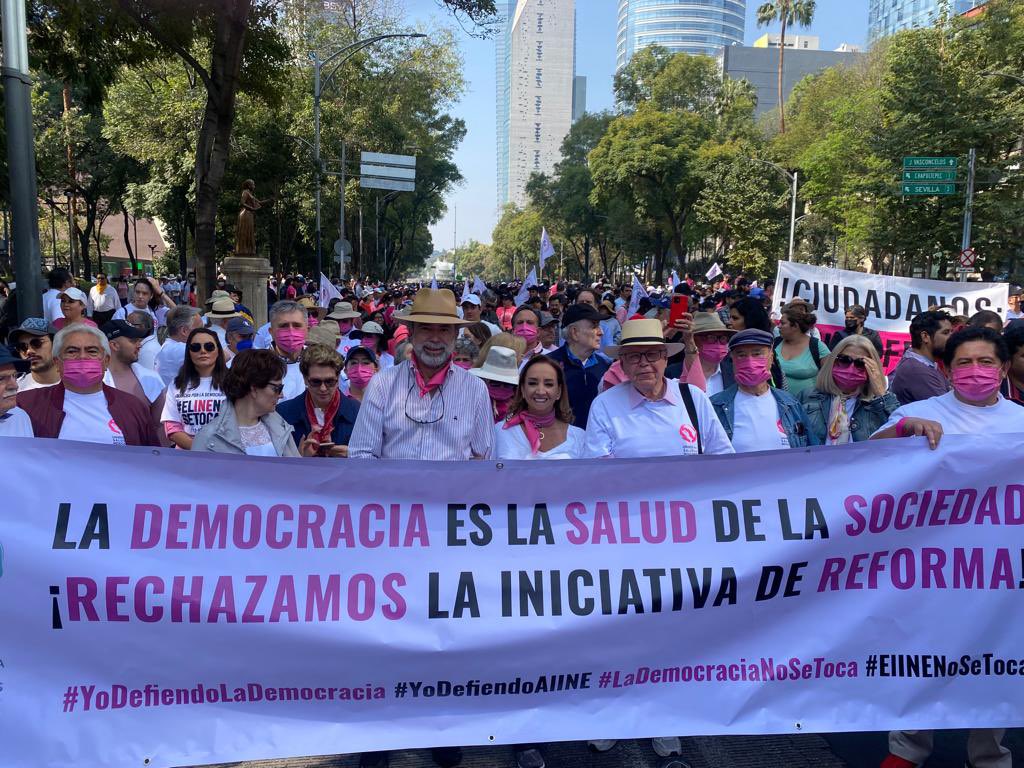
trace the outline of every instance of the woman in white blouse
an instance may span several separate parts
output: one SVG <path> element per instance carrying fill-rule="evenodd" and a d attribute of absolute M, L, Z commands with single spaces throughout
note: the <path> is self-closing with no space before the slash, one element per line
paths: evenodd
<path fill-rule="evenodd" d="M 495 426 L 494 459 L 564 459 L 583 458 L 586 432 L 572 425 L 573 418 L 562 368 L 544 356 L 537 356 L 527 361 L 520 373 L 518 389 L 505 420 Z"/>

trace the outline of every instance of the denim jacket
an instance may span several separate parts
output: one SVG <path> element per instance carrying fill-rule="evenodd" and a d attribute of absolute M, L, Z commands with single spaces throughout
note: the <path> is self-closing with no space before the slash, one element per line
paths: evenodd
<path fill-rule="evenodd" d="M 900 405 L 896 396 L 891 391 L 880 397 L 867 401 L 859 400 L 850 421 L 850 434 L 852 443 L 867 440 L 876 431 L 887 422 L 890 416 Z M 829 418 L 834 396 L 814 389 L 808 389 L 801 394 L 800 400 L 806 414 L 809 429 L 820 444 L 826 444 Z"/>
<path fill-rule="evenodd" d="M 770 390 L 776 402 L 780 419 L 785 430 L 791 448 L 805 447 L 811 445 L 820 445 L 821 441 L 809 428 L 808 417 L 800 403 L 786 391 L 774 387 Z M 734 385 L 711 397 L 711 401 L 718 417 L 730 440 L 733 440 L 735 400 L 739 386 Z"/>

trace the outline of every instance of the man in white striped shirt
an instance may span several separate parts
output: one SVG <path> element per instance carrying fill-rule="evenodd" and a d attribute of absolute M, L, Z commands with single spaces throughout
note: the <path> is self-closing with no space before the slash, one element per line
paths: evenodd
<path fill-rule="evenodd" d="M 426 288 L 419 291 L 408 313 L 394 318 L 410 327 L 409 339 L 414 349 L 412 358 L 374 375 L 364 396 L 349 446 L 349 458 L 420 459 L 451 461 L 486 458 L 491 450 L 493 435 L 490 400 L 483 381 L 451 363 L 458 328 L 468 323 L 458 317 L 454 293 L 446 289 L 434 290 Z"/>

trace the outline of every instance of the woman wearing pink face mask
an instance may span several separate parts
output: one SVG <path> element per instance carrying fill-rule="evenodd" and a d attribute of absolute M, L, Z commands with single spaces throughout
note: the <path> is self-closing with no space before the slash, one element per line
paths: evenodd
<path fill-rule="evenodd" d="M 345 361 L 345 374 L 348 382 L 347 393 L 350 398 L 361 403 L 366 390 L 372 378 L 380 369 L 375 355 L 371 349 L 362 346 L 358 346 L 350 349 Z"/>
<path fill-rule="evenodd" d="M 519 380 L 519 368 L 515 351 L 507 347 L 493 345 L 488 349 L 486 358 L 481 366 L 470 369 L 470 373 L 479 377 L 486 384 L 491 402 L 495 424 L 503 422 L 508 414 L 509 408 L 516 393 Z"/>
<path fill-rule="evenodd" d="M 999 390 L 1011 364 L 1009 351 L 1003 336 L 989 328 L 968 327 L 948 337 L 943 358 L 954 389 L 948 393 L 904 405 L 897 409 L 882 428 L 872 435 L 872 439 L 899 437 L 926 436 L 932 449 L 937 447 L 943 434 L 968 434 L 989 436 L 1008 433 L 1019 434 L 1024 430 L 1024 410 L 1002 396 Z"/>
<path fill-rule="evenodd" d="M 522 306 L 517 309 L 512 318 L 512 331 L 514 335 L 524 340 L 526 344 L 526 353 L 523 359 L 524 362 L 537 355 L 543 354 L 543 346 L 539 337 L 540 320 L 538 314 L 531 308 L 527 306 Z"/>
<path fill-rule="evenodd" d="M 726 327 L 717 313 L 709 312 L 698 312 L 693 317 L 691 331 L 697 352 L 696 361 L 690 361 L 688 351 L 686 363 L 693 374 L 698 372 L 691 369 L 697 362 L 703 376 L 705 393 L 710 397 L 726 389 L 722 368 L 722 364 L 729 354 L 728 345 L 730 339 L 737 332 Z M 696 376 L 687 374 L 687 382 L 700 386 L 700 382 L 695 380 Z"/>
<path fill-rule="evenodd" d="M 352 331 L 350 335 L 352 339 L 358 340 L 361 346 L 372 351 L 376 357 L 380 369 L 391 368 L 394 364 L 394 358 L 387 350 L 387 346 L 384 340 L 385 332 L 382 326 L 376 322 L 368 321 L 363 324 L 361 329 Z"/>
<path fill-rule="evenodd" d="M 808 418 L 809 428 L 822 445 L 837 445 L 866 440 L 886 422 L 899 405 L 898 398 L 889 391 L 877 352 L 869 339 L 859 335 L 851 335 L 839 342 L 831 354 L 824 359 L 814 388 L 803 392 L 799 398 Z"/>

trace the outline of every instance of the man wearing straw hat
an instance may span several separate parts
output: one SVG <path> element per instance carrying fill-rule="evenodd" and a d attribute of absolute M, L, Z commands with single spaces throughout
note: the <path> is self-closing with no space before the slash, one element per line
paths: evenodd
<path fill-rule="evenodd" d="M 375 375 L 365 393 L 350 444 L 350 458 L 423 459 L 454 461 L 488 457 L 493 442 L 493 423 L 487 389 L 481 380 L 452 363 L 457 330 L 467 322 L 459 318 L 454 294 L 448 290 L 421 289 L 407 312 L 395 315 L 395 319 L 408 327 L 413 357 Z"/>
<path fill-rule="evenodd" d="M 587 457 L 613 457 L 620 458 L 733 453 L 733 448 L 707 396 L 699 388 L 665 377 L 668 357 L 682 350 L 682 344 L 665 342 L 661 321 L 654 319 L 628 320 L 623 326 L 621 344 L 605 349 L 609 355 L 620 360 L 628 380 L 610 388 L 595 399 L 591 408 L 587 429 Z"/>

